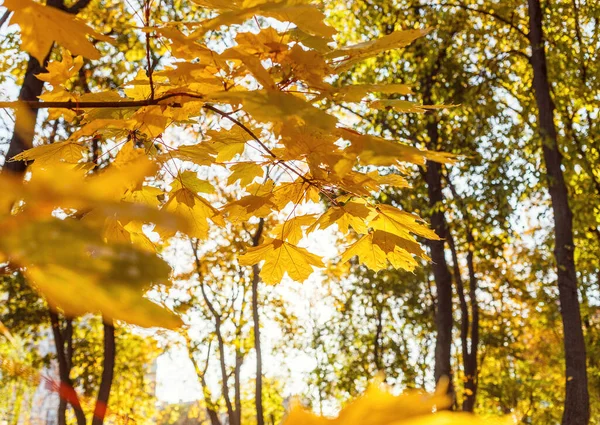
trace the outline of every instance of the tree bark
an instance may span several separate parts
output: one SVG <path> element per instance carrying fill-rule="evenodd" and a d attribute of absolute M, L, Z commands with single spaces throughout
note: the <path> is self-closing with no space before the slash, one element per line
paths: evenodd
<path fill-rule="evenodd" d="M 73 334 L 73 328 L 72 319 L 67 318 L 65 321 L 66 323 L 62 341 L 63 341 L 63 346 L 66 345 L 66 351 L 65 355 L 66 361 L 66 369 L 70 372 L 72 366 L 73 344 L 72 336 Z M 68 404 L 66 398 L 60 397 L 58 411 L 58 425 L 66 425 L 66 413 Z"/>
<path fill-rule="evenodd" d="M 462 411 L 473 412 L 476 399 L 478 371 L 478 359 L 477 359 L 479 340 L 479 310 L 476 295 L 478 282 L 475 275 L 472 250 L 468 252 L 467 259 L 469 274 L 469 300 L 471 308 L 469 313 L 469 306 L 466 299 L 464 286 L 461 274 L 456 245 L 450 229 L 448 229 L 447 238 L 452 255 L 454 275 L 454 279 L 459 300 L 461 314 L 460 331 L 463 370 L 465 379 L 464 384 L 464 391 Z M 473 239 L 470 229 L 468 229 L 467 244 L 470 250 Z"/>
<path fill-rule="evenodd" d="M 70 377 L 70 362 L 68 359 L 69 355 L 65 354 L 65 343 L 60 326 L 60 320 L 58 314 L 54 310 L 49 312 L 54 339 L 59 369 L 59 377 L 60 381 L 59 390 L 59 398 L 69 403 L 72 407 L 74 411 L 78 425 L 86 425 L 86 418 L 78 398 L 77 394 L 74 389 Z M 66 425 L 66 418 L 64 413 L 66 412 L 66 404 L 62 404 L 64 411 L 58 417 L 58 421 L 59 425 Z"/>
<path fill-rule="evenodd" d="M 469 355 L 464 364 L 466 380 L 465 385 L 465 389 L 470 391 L 463 403 L 463 410 L 471 412 L 474 410 L 478 385 L 478 360 L 479 334 L 479 307 L 477 297 L 478 280 L 475 271 L 473 257 L 473 246 L 474 240 L 472 231 L 469 227 L 467 234 L 467 243 L 468 247 L 467 260 L 467 264 L 469 275 L 469 298 L 471 306 L 470 348 Z"/>
<path fill-rule="evenodd" d="M 92 425 L 103 425 L 104 420 L 108 408 L 109 398 L 114 376 L 114 370 L 116 355 L 115 329 L 112 321 L 105 319 L 103 323 L 104 341 L 104 355 L 101 381 L 96 401 L 96 404 L 92 421 Z"/>
<path fill-rule="evenodd" d="M 376 302 L 376 331 L 374 337 L 373 353 L 374 361 L 375 366 L 378 372 L 383 371 L 382 358 L 382 354 L 381 339 L 383 331 L 383 306 Z"/>
<path fill-rule="evenodd" d="M 37 109 L 24 106 L 15 111 L 15 127 L 5 159 L 4 169 L 10 171 L 18 173 L 24 173 L 26 168 L 26 163 L 23 161 L 9 161 L 15 156 L 27 149 L 32 147 L 35 130 L 35 123 L 38 113 Z M 23 83 L 18 98 L 21 101 L 36 101 L 42 92 L 44 82 L 35 77 L 46 70 L 40 65 L 38 60 L 30 56 L 29 59 Z"/>
<path fill-rule="evenodd" d="M 10 171 L 18 173 L 24 173 L 26 168 L 26 163 L 22 161 L 9 162 L 13 157 L 32 147 L 35 133 L 35 125 L 38 114 L 38 110 L 27 106 L 23 106 L 15 111 L 15 125 L 13 133 L 5 159 L 4 169 Z M 26 70 L 24 80 L 19 93 L 18 101 L 37 101 L 43 90 L 44 83 L 35 76 L 46 71 L 45 67 L 51 52 L 49 51 L 42 65 L 36 58 L 29 56 L 28 64 Z M 63 0 L 48 0 L 47 6 L 53 7 L 64 10 Z"/>
<path fill-rule="evenodd" d="M 577 289 L 577 282 L 574 258 L 574 245 L 572 223 L 572 213 L 568 201 L 568 193 L 562 169 L 562 157 L 558 144 L 557 132 L 554 122 L 554 105 L 551 95 L 544 41 L 541 4 L 539 0 L 528 0 L 529 24 L 529 38 L 532 51 L 531 62 L 533 69 L 533 85 L 538 111 L 538 122 L 544 160 L 546 168 L 546 174 L 554 218 L 555 243 L 554 254 L 557 265 L 557 275 L 560 305 L 563 326 L 566 369 L 566 394 L 562 425 L 586 425 L 589 421 L 589 397 L 587 385 L 586 354 Z"/>
<path fill-rule="evenodd" d="M 264 416 L 262 394 L 262 358 L 260 334 L 260 326 L 258 292 L 258 285 L 260 281 L 260 269 L 258 265 L 253 265 L 252 288 L 252 309 L 253 319 L 254 345 L 256 356 L 256 369 L 255 392 L 255 404 L 257 425 L 264 425 Z M 253 237 L 253 246 L 258 246 L 264 229 L 264 219 L 261 218 L 256 231 Z"/>
<path fill-rule="evenodd" d="M 478 360 L 479 336 L 479 307 L 477 297 L 478 280 L 475 272 L 474 261 L 474 238 L 471 224 L 468 219 L 467 210 L 448 175 L 444 175 L 445 178 L 455 200 L 459 207 L 462 219 L 465 223 L 466 227 L 467 261 L 469 280 L 469 293 L 470 313 L 465 293 L 458 257 L 456 245 L 450 228 L 447 229 L 447 238 L 453 261 L 454 278 L 459 299 L 461 314 L 461 341 L 463 368 L 465 378 L 462 411 L 473 412 L 475 404 L 478 385 Z"/>
<path fill-rule="evenodd" d="M 444 375 L 448 379 L 448 393 L 454 402 L 455 398 L 452 379 L 451 356 L 453 322 L 452 309 L 452 277 L 445 256 L 445 239 L 447 232 L 443 202 L 441 163 L 427 161 L 425 170 L 422 174 L 427 186 L 429 207 L 431 211 L 430 220 L 433 229 L 442 240 L 431 240 L 427 241 L 431 255 L 432 267 L 436 289 L 435 322 L 436 332 L 434 376 L 436 385 Z M 436 77 L 448 52 L 447 45 L 441 48 L 429 72 L 422 78 L 423 104 L 434 104 L 433 89 Z M 440 140 L 438 122 L 435 116 L 431 115 L 426 117 L 427 148 L 433 150 L 439 149 Z"/>
<path fill-rule="evenodd" d="M 430 251 L 436 290 L 436 303 L 435 322 L 437 333 L 436 338 L 434 375 L 436 383 L 445 375 L 450 380 L 448 391 L 453 395 L 451 360 L 452 330 L 453 326 L 452 307 L 452 277 L 448 267 L 445 255 L 444 240 L 429 240 L 428 244 Z M 445 238 L 447 233 L 443 209 L 442 211 L 443 196 L 441 182 L 440 164 L 429 162 L 425 174 L 429 198 L 429 205 L 432 210 L 430 219 L 432 227 L 438 236 Z M 438 139 L 437 123 L 431 119 L 427 126 L 428 133 L 431 141 Z"/>

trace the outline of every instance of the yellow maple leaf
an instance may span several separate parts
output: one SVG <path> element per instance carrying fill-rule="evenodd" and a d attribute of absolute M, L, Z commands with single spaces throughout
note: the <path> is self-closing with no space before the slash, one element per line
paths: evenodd
<path fill-rule="evenodd" d="M 65 84 L 68 80 L 77 74 L 83 65 L 83 56 L 77 56 L 74 60 L 70 52 L 63 48 L 61 61 L 50 61 L 46 68 L 47 72 L 38 74 L 36 76 L 39 80 L 47 82 L 51 84 L 55 88 Z"/>
<path fill-rule="evenodd" d="M 427 34 L 430 31 L 426 29 L 413 29 L 407 30 L 396 31 L 382 37 L 353 45 L 342 47 L 327 54 L 326 58 L 335 59 L 344 58 L 335 69 L 340 72 L 348 68 L 357 62 L 385 51 L 404 47 L 413 42 L 414 40 Z"/>
<path fill-rule="evenodd" d="M 322 417 L 309 412 L 299 403 L 295 403 L 282 425 L 353 425 L 360 424 L 379 425 L 404 424 L 404 420 L 420 417 L 430 417 L 434 409 L 441 409 L 450 405 L 450 399 L 440 391 L 433 394 L 428 394 L 421 391 L 410 391 L 398 396 L 393 395 L 388 388 L 377 381 L 370 385 L 364 394 L 348 403 L 335 418 Z"/>
<path fill-rule="evenodd" d="M 217 153 L 216 162 L 225 162 L 233 160 L 238 155 L 244 154 L 243 153 L 247 142 L 252 139 L 248 133 L 238 126 L 235 126 L 228 130 L 223 129 L 219 131 L 209 131 L 205 134 L 211 139 L 209 141 L 205 142 Z"/>
<path fill-rule="evenodd" d="M 425 152 L 411 146 L 372 135 L 364 135 L 348 129 L 339 129 L 336 134 L 352 143 L 346 150 L 358 156 L 362 164 L 367 165 L 389 166 L 396 165 L 401 162 L 407 162 L 424 166 L 427 158 Z"/>
<path fill-rule="evenodd" d="M 192 162 L 198 165 L 211 165 L 215 163 L 215 151 L 211 145 L 207 143 L 201 143 L 193 145 L 183 145 L 174 150 L 171 150 L 159 157 L 163 160 L 168 160 L 174 158 Z"/>
<path fill-rule="evenodd" d="M 217 2 L 207 2 L 213 5 L 208 7 L 219 9 L 230 9 L 223 12 L 217 17 L 201 22 L 201 28 L 193 33 L 191 37 L 196 38 L 202 36 L 205 32 L 216 29 L 223 25 L 240 24 L 255 15 L 274 18 L 283 22 L 291 22 L 304 31 L 313 35 L 327 37 L 331 38 L 336 32 L 335 29 L 325 24 L 324 21 L 325 16 L 319 9 L 305 1 L 295 1 L 282 0 L 278 1 L 247 1 L 240 4 L 233 2 L 227 6 L 213 4 Z"/>
<path fill-rule="evenodd" d="M 330 130 L 335 128 L 337 122 L 336 118 L 320 109 L 313 106 L 310 103 L 295 95 L 274 90 L 257 90 L 250 92 L 234 92 L 216 93 L 209 96 L 215 101 L 236 104 L 242 103 L 246 111 L 251 114 L 255 120 L 265 122 L 271 122 L 275 120 L 285 121 L 293 116 L 301 122 L 310 124 L 326 130 Z"/>
<path fill-rule="evenodd" d="M 260 275 L 263 281 L 268 284 L 275 284 L 280 283 L 286 273 L 292 279 L 299 282 L 306 280 L 313 272 L 313 266 L 319 267 L 323 267 L 323 263 L 320 257 L 303 248 L 301 248 L 279 239 L 269 239 L 259 246 L 249 248 L 245 254 L 239 257 L 239 263 L 242 265 L 252 265 L 257 264 L 263 260 L 265 261 L 261 269 Z"/>
<path fill-rule="evenodd" d="M 108 243 L 117 243 L 132 244 L 138 248 L 146 251 L 155 253 L 156 249 L 153 243 L 146 235 L 143 230 L 143 223 L 134 221 L 124 224 L 118 219 L 115 217 L 108 217 L 105 221 L 103 229 L 104 241 Z"/>
<path fill-rule="evenodd" d="M 357 85 L 348 85 L 336 90 L 335 95 L 335 101 L 355 102 L 359 102 L 369 93 L 377 92 L 389 94 L 393 93 L 405 95 L 413 93 L 410 86 L 403 84 L 361 84 Z"/>
<path fill-rule="evenodd" d="M 157 33 L 171 40 L 169 48 L 172 54 L 179 58 L 184 58 L 190 60 L 204 56 L 209 49 L 196 42 L 196 37 L 189 37 L 185 35 L 180 31 L 171 27 L 164 27 L 162 28 L 153 28 Z"/>
<path fill-rule="evenodd" d="M 262 166 L 253 162 L 243 162 L 232 165 L 229 169 L 232 172 L 228 178 L 227 183 L 231 185 L 238 181 L 239 181 L 241 187 L 245 187 L 252 183 L 257 177 L 263 177 L 265 172 Z"/>
<path fill-rule="evenodd" d="M 112 165 L 118 168 L 127 167 L 131 166 L 133 162 L 137 161 L 147 156 L 144 149 L 136 147 L 132 139 L 121 146 L 121 148 L 116 155 L 113 161 L 112 160 Z"/>
<path fill-rule="evenodd" d="M 355 256 L 358 256 L 360 263 L 366 265 L 370 270 L 378 271 L 387 267 L 387 254 L 377 245 L 373 243 L 373 234 L 371 233 L 365 235 L 347 249 L 343 254 L 340 261 L 343 263 L 348 261 Z"/>
<path fill-rule="evenodd" d="M 263 218 L 268 216 L 272 211 L 277 209 L 277 207 L 272 201 L 273 196 L 269 193 L 262 195 L 255 195 L 251 194 L 243 197 L 238 200 L 229 203 L 222 208 L 222 213 L 228 216 L 230 221 L 236 223 L 244 222 L 252 217 Z"/>
<path fill-rule="evenodd" d="M 54 41 L 66 48 L 74 54 L 83 56 L 92 59 L 100 59 L 100 54 L 85 35 L 90 35 L 96 39 L 104 41 L 112 41 L 107 37 L 98 33 L 84 23 L 68 13 L 52 7 L 41 5 L 31 0 L 5 0 L 3 5 L 14 12 L 11 22 L 18 23 L 21 29 L 22 48 L 38 60 L 42 64 Z"/>
<path fill-rule="evenodd" d="M 108 217 L 105 222 L 103 232 L 104 241 L 108 243 L 112 242 L 117 243 L 131 243 L 131 238 L 130 233 L 125 229 L 120 220 L 115 217 Z"/>
<path fill-rule="evenodd" d="M 263 28 L 258 34 L 251 32 L 242 32 L 237 34 L 235 38 L 236 43 L 240 46 L 243 46 L 244 50 L 247 54 L 258 55 L 262 58 L 273 57 L 280 53 L 289 49 L 288 45 L 289 39 L 288 35 L 279 33 L 272 27 Z"/>
<path fill-rule="evenodd" d="M 294 245 L 296 245 L 303 238 L 303 228 L 309 226 L 315 222 L 315 215 L 307 214 L 308 215 L 295 216 L 275 226 L 270 232 L 275 238 L 286 241 Z"/>
<path fill-rule="evenodd" d="M 218 212 L 207 200 L 186 188 L 182 188 L 172 192 L 169 199 L 163 208 L 166 211 L 178 215 L 187 220 L 190 224 L 190 228 L 186 233 L 190 236 L 203 239 L 208 235 L 209 225 L 208 219 L 215 217 Z M 164 237 L 172 236 L 174 232 L 167 232 L 161 231 L 160 234 Z"/>
<path fill-rule="evenodd" d="M 87 117 L 87 123 L 81 128 L 73 133 L 69 138 L 69 140 L 76 141 L 82 138 L 88 137 L 97 134 L 118 138 L 126 136 L 135 127 L 136 123 L 132 120 L 116 119 L 108 118 L 104 119 L 100 118 L 90 120 L 91 117 Z"/>
<path fill-rule="evenodd" d="M 47 299 L 52 306 L 60 308 L 70 315 L 78 315 L 90 312 L 100 312 L 107 318 L 124 321 L 146 327 L 157 326 L 172 328 L 180 327 L 181 321 L 173 313 L 143 298 L 144 292 L 154 283 L 166 283 L 170 272 L 168 264 L 152 253 L 134 248 L 131 244 L 117 243 L 106 244 L 99 233 L 78 220 L 69 219 L 61 220 L 55 218 L 25 222 L 19 216 L 2 222 L 2 237 L 0 241 L 0 250 L 14 263 L 24 267 L 24 272 L 28 279 Z"/>
<path fill-rule="evenodd" d="M 368 224 L 375 229 L 380 230 L 394 234 L 402 238 L 409 239 L 413 238 L 408 234 L 410 232 L 429 239 L 436 240 L 440 239 L 438 235 L 431 229 L 424 224 L 423 220 L 414 214 L 408 213 L 390 205 L 381 204 L 377 206 L 377 214 Z"/>
<path fill-rule="evenodd" d="M 410 187 L 409 183 L 405 178 L 398 174 L 393 173 L 389 173 L 384 175 L 380 175 L 378 171 L 373 171 L 368 173 L 368 176 L 372 178 L 380 185 L 397 187 L 398 188 L 403 188 Z"/>
<path fill-rule="evenodd" d="M 293 23 L 301 30 L 314 36 L 319 36 L 331 39 L 337 32 L 333 27 L 329 26 L 324 23 L 325 15 L 313 5 L 296 5 L 290 7 L 282 8 L 269 12 L 265 15 L 284 22 L 288 21 Z"/>
<path fill-rule="evenodd" d="M 83 159 L 84 154 L 88 151 L 85 147 L 78 143 L 69 140 L 46 145 L 41 145 L 27 150 L 13 157 L 10 161 L 36 161 L 36 166 L 60 163 L 71 164 L 75 164 L 79 162 Z"/>
<path fill-rule="evenodd" d="M 285 75 L 290 75 L 291 77 L 305 81 L 309 87 L 327 91 L 334 91 L 333 87 L 328 83 L 323 80 L 334 72 L 319 52 L 312 50 L 306 50 L 296 44 L 287 52 L 283 55 L 280 61 Z"/>
<path fill-rule="evenodd" d="M 140 108 L 132 115 L 131 119 L 138 124 L 136 127 L 140 132 L 151 138 L 155 138 L 162 134 L 171 122 L 170 114 L 161 106 L 155 105 Z"/>
<path fill-rule="evenodd" d="M 124 194 L 123 199 L 124 201 L 148 205 L 155 207 L 159 207 L 160 203 L 159 197 L 164 195 L 164 191 L 156 187 L 148 186 L 143 186 L 138 190 L 129 190 Z"/>
<path fill-rule="evenodd" d="M 366 224 L 375 213 L 375 210 L 361 201 L 353 201 L 343 204 L 345 205 L 331 207 L 323 214 L 319 218 L 310 229 L 311 231 L 320 228 L 325 229 L 337 222 L 339 231 L 347 234 L 351 226 L 357 233 L 362 234 L 367 233 L 368 228 Z"/>
<path fill-rule="evenodd" d="M 358 256 L 360 262 L 375 271 L 382 270 L 388 266 L 388 261 L 394 268 L 413 271 L 418 264 L 412 255 L 416 255 L 428 260 L 429 259 L 418 243 L 413 240 L 400 237 L 394 234 L 380 230 L 376 230 L 365 235 L 347 249 L 342 256 L 341 262 L 348 261 L 355 256 Z"/>
<path fill-rule="evenodd" d="M 278 207 L 281 210 L 286 207 L 289 203 L 298 204 L 310 201 L 315 203 L 319 202 L 319 189 L 313 185 L 307 182 L 303 179 L 300 178 L 293 182 L 285 182 L 278 185 L 273 189 L 274 196 L 273 201 Z"/>
<path fill-rule="evenodd" d="M 446 394 L 445 385 L 439 385 L 437 390 L 431 394 L 418 390 L 410 390 L 398 395 L 393 395 L 389 387 L 382 385 L 378 379 L 373 384 L 369 385 L 365 393 L 350 402 L 342 408 L 337 417 L 328 417 L 317 415 L 305 408 L 299 400 L 293 400 L 290 410 L 281 425 L 355 425 L 359 424 L 378 425 L 507 425 L 516 423 L 509 417 L 497 418 L 488 418 L 462 412 L 453 412 L 442 410 L 451 405 L 451 400 Z"/>
<path fill-rule="evenodd" d="M 221 54 L 221 58 L 228 59 L 236 59 L 242 62 L 251 75 L 265 88 L 273 90 L 275 89 L 275 83 L 269 71 L 263 65 L 259 57 L 249 54 L 243 49 L 236 47 L 228 50 Z"/>
<path fill-rule="evenodd" d="M 211 194 L 216 192 L 215 187 L 209 182 L 205 180 L 199 179 L 197 173 L 190 170 L 185 170 L 187 171 L 180 172 L 175 179 L 171 184 L 171 191 L 174 192 L 182 188 L 186 188 L 193 192 L 198 193 L 206 193 Z"/>

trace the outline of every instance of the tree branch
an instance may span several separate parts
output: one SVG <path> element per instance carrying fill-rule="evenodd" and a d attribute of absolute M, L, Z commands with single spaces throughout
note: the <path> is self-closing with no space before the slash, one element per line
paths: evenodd
<path fill-rule="evenodd" d="M 191 242 L 196 269 L 199 279 L 200 287 L 203 298 L 215 320 L 215 331 L 217 338 L 219 353 L 220 367 L 222 378 L 222 394 L 226 404 L 230 424 L 235 424 L 235 412 L 229 395 L 228 380 L 228 375 L 226 370 L 225 355 L 225 345 L 221 329 L 221 317 L 206 294 L 201 268 L 200 260 L 198 256 L 197 247 L 192 240 Z"/>
<path fill-rule="evenodd" d="M 10 16 L 12 12 L 12 11 L 7 9 L 0 19 L 0 27 L 7 21 Z"/>
<path fill-rule="evenodd" d="M 450 3 L 443 3 L 438 6 L 445 6 L 459 8 L 469 11 L 489 16 L 499 21 L 504 23 L 513 29 L 526 38 L 529 39 L 529 35 L 523 30 L 506 18 L 502 17 L 502 16 L 490 11 L 478 9 L 476 8 L 472 8 L 467 5 L 458 4 Z"/>
<path fill-rule="evenodd" d="M 77 102 L 71 101 L 53 101 L 47 102 L 26 100 L 16 101 L 0 102 L 0 108 L 8 108 L 17 109 L 21 106 L 27 106 L 31 109 L 45 109 L 49 108 L 77 110 L 97 108 L 132 108 L 157 105 L 176 107 L 182 106 L 178 102 L 168 103 L 163 103 L 167 100 L 179 97 L 187 97 L 202 100 L 206 97 L 202 95 L 190 93 L 170 93 L 154 99 L 113 101 L 109 102 L 103 101 Z"/>
<path fill-rule="evenodd" d="M 206 361 L 202 370 L 193 354 L 194 350 L 192 346 L 191 339 L 186 331 L 185 337 L 187 350 L 188 350 L 188 356 L 193 365 L 195 371 L 201 385 L 207 412 L 212 425 L 221 425 L 218 414 L 218 404 L 213 401 L 211 392 L 206 380 L 206 375 L 209 365 L 211 349 L 213 340 L 211 338 L 208 343 Z"/>

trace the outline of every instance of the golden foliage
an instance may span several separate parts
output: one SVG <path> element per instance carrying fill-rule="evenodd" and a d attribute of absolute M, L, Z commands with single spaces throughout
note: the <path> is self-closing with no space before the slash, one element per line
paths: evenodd
<path fill-rule="evenodd" d="M 268 284 L 278 284 L 286 275 L 301 283 L 325 262 L 301 244 L 308 234 L 337 224 L 337 231 L 356 241 L 341 257 L 345 261 L 355 256 L 374 271 L 390 265 L 412 271 L 417 265 L 416 257 L 427 258 L 415 237 L 438 238 L 419 218 L 390 205 L 378 205 L 375 195 L 385 186 L 407 187 L 404 164 L 423 166 L 430 160 L 450 162 L 448 155 L 425 151 L 402 142 L 359 133 L 347 127 L 334 110 L 345 102 L 359 102 L 374 93 L 396 97 L 371 102 L 371 106 L 411 110 L 423 109 L 397 97 L 411 95 L 411 87 L 401 84 L 332 85 L 332 78 L 355 63 L 385 51 L 404 47 L 428 30 L 397 31 L 381 38 L 349 46 L 337 46 L 334 41 L 335 29 L 324 23 L 324 14 L 308 0 L 251 1 L 194 0 L 201 7 L 217 10 L 218 15 L 200 22 L 187 22 L 185 31 L 168 23 L 144 28 L 143 32 L 168 43 L 172 62 L 155 71 L 138 69 L 135 78 L 115 90 L 81 94 L 71 86 L 82 67 L 84 58 L 99 59 L 99 53 L 87 37 L 108 40 L 69 14 L 31 1 L 4 0 L 21 29 L 22 48 L 42 62 L 54 41 L 63 48 L 60 60 L 53 60 L 38 78 L 53 85 L 40 100 L 77 103 L 77 110 L 54 110 L 77 129 L 67 139 L 29 149 L 13 159 L 29 162 L 31 175 L 26 182 L 4 175 L 7 189 L 1 196 L 3 240 L 0 249 L 8 260 L 19 265 L 50 302 L 72 315 L 97 310 L 106 316 L 145 326 L 176 326 L 178 322 L 170 312 L 143 299 L 144 291 L 156 283 L 169 283 L 169 268 L 157 253 L 177 233 L 198 239 L 207 239 L 213 226 L 253 223 L 266 218 L 273 226 L 239 258 L 240 265 L 262 264 L 260 276 Z M 295 25 L 285 33 L 268 26 L 257 33 L 237 31 L 236 44 L 218 53 L 205 43 L 205 33 L 225 26 L 241 24 L 257 15 Z M 196 144 L 166 143 L 163 137 L 171 127 L 194 132 L 193 126 L 204 113 L 217 118 L 213 127 L 199 134 Z M 98 152 L 113 157 L 110 165 L 100 168 L 95 157 Z M 311 208 L 321 204 L 320 214 L 301 214 L 302 207 Z M 199 178 L 199 171 L 211 176 L 210 181 Z"/>

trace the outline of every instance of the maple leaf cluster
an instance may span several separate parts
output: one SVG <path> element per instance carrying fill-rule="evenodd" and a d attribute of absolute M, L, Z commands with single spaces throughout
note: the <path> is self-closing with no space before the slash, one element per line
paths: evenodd
<path fill-rule="evenodd" d="M 242 266 L 262 263 L 260 276 L 265 283 L 278 284 L 286 275 L 300 283 L 325 264 L 320 256 L 299 245 L 309 233 L 335 225 L 340 233 L 356 240 L 341 255 L 342 262 L 357 256 L 364 265 L 377 271 L 389 265 L 412 271 L 417 265 L 416 257 L 428 259 L 415 237 L 439 238 L 419 217 L 389 205 L 379 205 L 373 196 L 385 186 L 408 187 L 403 174 L 411 165 L 424 166 L 427 161 L 451 161 L 451 157 L 371 134 L 362 134 L 345 125 L 338 105 L 360 103 L 367 107 L 419 112 L 429 107 L 386 96 L 411 94 L 410 88 L 402 84 L 339 85 L 336 78 L 355 64 L 386 51 L 402 47 L 428 32 L 424 30 L 397 31 L 378 39 L 348 46 L 336 46 L 335 29 L 325 24 L 323 13 L 309 1 L 232 1 L 194 0 L 198 6 L 217 11 L 216 17 L 196 23 L 149 25 L 143 31 L 169 48 L 168 64 L 159 69 L 140 70 L 134 79 L 113 91 L 79 93 L 70 83 L 86 61 L 101 56 L 89 36 L 103 43 L 112 41 L 67 13 L 26 0 L 5 0 L 5 6 L 14 11 L 13 21 L 21 27 L 22 48 L 41 61 L 54 41 L 63 48 L 61 57 L 47 63 L 47 72 L 37 76 L 49 84 L 37 107 L 50 107 L 50 114 L 72 123 L 77 129 L 64 140 L 26 150 L 12 160 L 28 161 L 30 177 L 24 182 L 14 176 L 1 176 L 6 189 L 0 197 L 9 214 L 3 216 L 1 250 L 11 262 L 19 265 L 50 302 L 72 315 L 99 310 L 107 317 L 147 326 L 177 327 L 180 320 L 168 310 L 141 299 L 141 294 L 153 284 L 168 282 L 170 268 L 158 255 L 158 247 L 177 234 L 205 240 L 211 228 L 266 219 L 276 221 L 256 246 L 250 247 L 237 259 Z M 239 26 L 233 45 L 217 52 L 205 41 L 208 31 L 241 24 L 257 16 L 295 25 L 281 32 L 281 25 L 253 28 Z M 196 125 L 199 117 L 212 116 L 216 125 L 191 144 L 179 144 L 180 137 L 166 136 Z M 110 165 L 100 167 L 90 151 L 92 144 L 100 144 L 102 155 L 111 156 Z M 320 204 L 323 208 L 320 214 L 300 214 L 303 206 Z M 77 290 L 65 290 L 65 284 L 76 284 Z M 223 196 L 227 189 L 235 188 L 234 195 Z"/>

